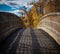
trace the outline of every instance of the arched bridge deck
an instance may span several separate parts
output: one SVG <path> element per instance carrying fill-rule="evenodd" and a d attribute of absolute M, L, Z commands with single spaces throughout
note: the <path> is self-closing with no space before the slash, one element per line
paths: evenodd
<path fill-rule="evenodd" d="M 1 24 L 0 29 L 0 54 L 60 54 L 60 45 L 58 44 L 57 43 L 51 36 L 44 31 L 40 29 L 36 29 L 30 28 L 24 29 L 23 26 L 22 22 L 23 23 L 20 19 L 20 18 L 15 17 L 17 16 L 11 16 L 10 14 L 0 13 L 0 26 Z M 9 30 L 15 30 L 13 32 Z M 23 29 L 18 29 L 18 28 L 22 28 Z"/>

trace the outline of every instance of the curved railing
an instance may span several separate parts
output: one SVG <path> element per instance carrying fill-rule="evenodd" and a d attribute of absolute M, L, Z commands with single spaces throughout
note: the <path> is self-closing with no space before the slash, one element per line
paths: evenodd
<path fill-rule="evenodd" d="M 58 44 L 60 44 L 60 12 L 52 12 L 54 13 L 50 13 L 43 16 L 41 21 L 39 23 L 37 27 L 39 29 L 41 29 L 45 31 L 49 34 L 50 34 L 51 37 L 55 39 Z"/>
<path fill-rule="evenodd" d="M 5 39 L 12 31 L 16 29 L 21 28 L 23 27 L 23 23 L 19 17 L 11 13 L 1 12 L 0 13 L 0 41 Z"/>

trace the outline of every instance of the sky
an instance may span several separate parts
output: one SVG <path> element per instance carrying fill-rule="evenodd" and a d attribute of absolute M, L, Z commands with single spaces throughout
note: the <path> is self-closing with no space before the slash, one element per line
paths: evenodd
<path fill-rule="evenodd" d="M 30 2 L 35 1 L 39 1 L 37 0 L 0 0 L 0 12 L 8 12 L 13 13 L 19 16 L 22 15 L 19 13 L 24 11 L 20 10 L 25 6 L 27 11 L 31 10 L 29 9 L 32 8 L 33 5 L 28 5 Z"/>

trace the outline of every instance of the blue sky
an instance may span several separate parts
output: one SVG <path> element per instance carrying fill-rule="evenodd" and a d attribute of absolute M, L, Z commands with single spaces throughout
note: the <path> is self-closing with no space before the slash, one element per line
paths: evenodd
<path fill-rule="evenodd" d="M 19 16 L 19 13 L 17 13 L 23 11 L 19 9 L 23 8 L 25 6 L 27 11 L 29 11 L 32 6 L 33 5 L 29 5 L 27 4 L 33 1 L 35 1 L 33 0 L 0 0 L 0 12 L 10 12 L 15 14 Z M 36 1 L 37 1 L 39 0 L 35 0 Z"/>

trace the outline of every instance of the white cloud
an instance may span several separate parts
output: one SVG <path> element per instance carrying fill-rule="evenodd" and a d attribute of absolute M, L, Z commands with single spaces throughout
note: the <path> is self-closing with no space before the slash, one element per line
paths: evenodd
<path fill-rule="evenodd" d="M 12 7 L 17 7 L 21 5 L 19 2 L 21 2 L 19 0 L 15 0 L 11 1 L 11 0 L 10 1 L 4 0 L 0 0 L 0 4 L 5 4 Z"/>
<path fill-rule="evenodd" d="M 12 7 L 20 7 L 18 6 L 23 5 L 27 7 L 28 6 L 27 3 L 33 1 L 31 0 L 0 0 L 0 4 L 4 4 L 8 5 Z"/>
<path fill-rule="evenodd" d="M 0 0 L 0 4 L 7 3 L 7 0 Z"/>
<path fill-rule="evenodd" d="M 20 12 L 25 12 L 22 10 L 13 10 L 15 11 L 11 11 L 15 13 Z"/>
<path fill-rule="evenodd" d="M 31 5 L 26 4 L 30 2 L 34 0 L 0 0 L 0 4 L 5 4 L 11 7 L 13 8 L 11 9 L 16 9 L 16 6 L 18 9 L 20 5 L 21 7 L 21 5 L 24 6 L 31 8 L 33 6 Z M 18 13 L 23 12 L 25 11 L 20 10 L 15 10 L 13 11 L 5 11 L 8 12 L 13 13 L 19 15 L 21 15 Z M 1 11 L 1 10 L 0 9 L 0 11 Z"/>
<path fill-rule="evenodd" d="M 8 12 L 13 13 L 18 16 L 23 16 L 20 14 L 25 12 L 22 10 L 17 10 L 13 11 L 9 12 L 11 11 Z"/>

